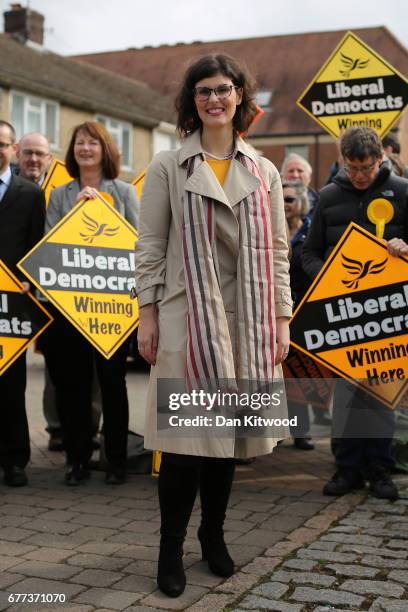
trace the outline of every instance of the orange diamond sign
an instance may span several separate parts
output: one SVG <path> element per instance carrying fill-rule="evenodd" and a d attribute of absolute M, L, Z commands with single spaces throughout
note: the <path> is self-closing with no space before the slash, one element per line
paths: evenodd
<path fill-rule="evenodd" d="M 369 394 L 377 398 L 390 408 L 395 408 L 407 389 L 408 381 L 408 258 L 391 256 L 388 252 L 385 243 L 357 225 L 351 223 L 337 245 L 297 309 L 291 321 L 291 341 L 294 346 L 328 368 L 362 388 Z"/>
<path fill-rule="evenodd" d="M 130 299 L 130 292 L 134 285 L 134 249 L 137 238 L 137 231 L 100 194 L 94 199 L 79 202 L 18 264 L 19 268 L 66 317 L 108 360 L 138 325 L 138 313 L 137 302 Z"/>
<path fill-rule="evenodd" d="M 375 129 L 381 138 L 386 134 L 399 119 L 408 102 L 408 80 L 377 53 L 352 32 L 348 32 L 343 38 L 297 101 L 298 105 L 322 127 L 330 134 L 336 138 L 347 128 L 361 125 Z"/>
<path fill-rule="evenodd" d="M 21 294 L 22 286 L 20 282 L 0 259 L 0 375 L 4 373 L 7 369 L 48 326 L 52 322 L 52 318 L 41 304 L 29 293 Z"/>
<path fill-rule="evenodd" d="M 44 190 L 46 202 L 47 207 L 49 202 L 51 191 L 55 188 L 61 186 L 73 180 L 66 169 L 66 165 L 62 161 L 58 160 L 54 160 L 50 167 L 50 168 L 41 187 Z"/>

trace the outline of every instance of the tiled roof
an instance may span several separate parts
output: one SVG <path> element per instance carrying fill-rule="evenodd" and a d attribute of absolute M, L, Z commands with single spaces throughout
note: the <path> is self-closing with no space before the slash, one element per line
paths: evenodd
<path fill-rule="evenodd" d="M 224 52 L 245 61 L 251 71 L 256 77 L 259 90 L 273 90 L 271 110 L 264 115 L 251 132 L 253 135 L 314 133 L 322 131 L 317 124 L 295 105 L 295 101 L 318 71 L 347 31 L 343 30 L 242 39 L 216 42 L 168 45 L 76 56 L 82 61 L 101 66 L 116 73 L 145 82 L 162 93 L 174 96 L 186 65 L 194 58 L 212 52 Z M 353 30 L 353 32 L 382 56 L 403 74 L 408 74 L 408 51 L 391 33 L 387 28 L 383 26 Z"/>
<path fill-rule="evenodd" d="M 173 121 L 172 101 L 166 99 L 147 85 L 103 69 L 52 53 L 36 50 L 21 44 L 4 34 L 0 34 L 0 86 L 21 90 L 52 99 L 75 108 L 104 114 L 148 127 L 153 127 L 161 121 Z"/>

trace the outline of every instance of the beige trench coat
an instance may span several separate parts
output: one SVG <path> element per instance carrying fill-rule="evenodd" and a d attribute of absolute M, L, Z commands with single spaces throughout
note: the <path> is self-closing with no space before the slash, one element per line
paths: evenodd
<path fill-rule="evenodd" d="M 223 238 L 217 240 L 221 288 L 233 348 L 235 344 L 236 272 L 239 243 L 238 203 L 258 188 L 260 181 L 236 159 L 232 160 L 223 188 L 206 162 L 198 164 L 188 180 L 184 163 L 188 158 L 202 152 L 199 131 L 185 139 L 181 150 L 158 153 L 150 164 L 144 183 L 141 204 L 139 239 L 136 248 L 136 287 L 140 306 L 157 302 L 159 317 L 159 342 L 156 365 L 152 367 L 148 391 L 145 436 L 145 447 L 175 453 L 217 457 L 248 457 L 270 453 L 278 440 L 274 438 L 250 438 L 240 439 L 216 438 L 211 434 L 198 438 L 173 438 L 157 432 L 157 378 L 185 379 L 187 333 L 186 329 L 187 301 L 184 275 L 182 246 L 183 196 L 186 190 L 212 198 L 220 203 L 216 208 L 217 234 Z M 289 281 L 288 247 L 281 184 L 279 174 L 271 162 L 257 155 L 253 148 L 238 137 L 235 149 L 251 158 L 257 165 L 269 188 L 274 236 L 274 287 L 276 316 L 291 316 L 292 305 Z M 284 400 L 276 416 L 287 416 L 287 408 Z M 275 369 L 277 377 L 282 377 L 280 366 Z"/>

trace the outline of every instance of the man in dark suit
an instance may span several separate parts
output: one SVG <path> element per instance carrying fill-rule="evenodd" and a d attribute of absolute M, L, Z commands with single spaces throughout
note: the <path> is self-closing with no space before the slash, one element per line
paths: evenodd
<path fill-rule="evenodd" d="M 15 141 L 15 131 L 9 123 L 0 120 L 0 257 L 9 269 L 21 279 L 21 274 L 15 265 L 43 236 L 45 205 L 44 193 L 39 187 L 19 176 L 12 174 L 10 167 L 11 159 L 16 148 Z M 28 483 L 25 469 L 30 457 L 30 449 L 28 425 L 25 406 L 26 372 L 26 357 L 23 353 L 0 377 L 0 466 L 4 471 L 4 483 L 9 486 L 22 486 Z M 29 290 L 29 284 L 22 280 L 25 292 Z"/>
<path fill-rule="evenodd" d="M 22 136 L 17 146 L 16 156 L 18 163 L 17 174 L 40 187 L 42 187 L 49 169 L 52 162 L 52 156 L 49 143 L 47 139 L 43 134 L 36 132 L 32 132 Z M 46 423 L 46 430 L 49 434 L 48 449 L 52 451 L 63 451 L 62 432 L 56 404 L 56 393 L 47 368 L 45 366 L 45 382 L 43 394 L 43 412 Z M 38 296 L 43 300 L 42 296 Z"/>

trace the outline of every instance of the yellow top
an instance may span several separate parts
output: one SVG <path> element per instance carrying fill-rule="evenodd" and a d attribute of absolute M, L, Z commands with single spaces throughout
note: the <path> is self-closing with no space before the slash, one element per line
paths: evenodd
<path fill-rule="evenodd" d="M 224 160 L 216 160 L 208 159 L 207 162 L 213 171 L 221 186 L 223 186 L 228 172 L 231 161 L 230 159 Z"/>

